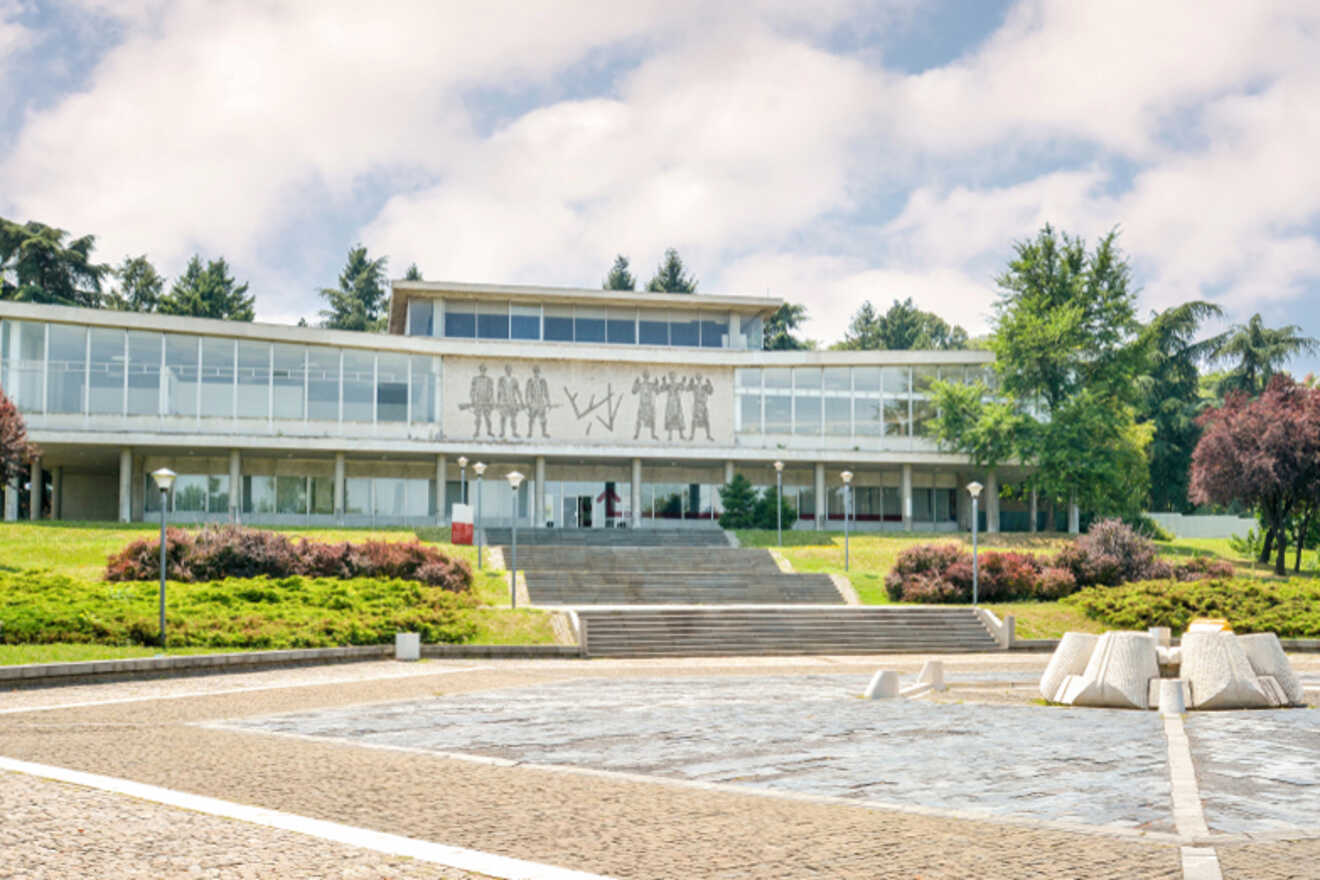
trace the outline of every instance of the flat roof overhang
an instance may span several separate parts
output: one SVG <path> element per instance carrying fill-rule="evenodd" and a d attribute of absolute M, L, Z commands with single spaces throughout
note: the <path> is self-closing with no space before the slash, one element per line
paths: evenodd
<path fill-rule="evenodd" d="M 549 302 L 566 305 L 581 304 L 637 308 L 675 308 L 689 310 L 714 310 L 744 314 L 769 316 L 785 302 L 779 298 L 702 294 L 686 294 L 519 285 L 507 285 L 396 280 L 391 283 L 388 332 L 392 334 L 403 334 L 405 326 L 407 301 L 420 296 L 431 298 L 449 295 L 465 299 L 492 300 L 542 304 Z"/>

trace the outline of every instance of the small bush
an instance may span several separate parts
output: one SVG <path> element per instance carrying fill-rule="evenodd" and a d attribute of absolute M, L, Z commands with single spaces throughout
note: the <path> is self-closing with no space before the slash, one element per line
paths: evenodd
<path fill-rule="evenodd" d="M 394 578 L 419 581 L 457 593 L 471 588 L 471 567 L 415 540 L 408 542 L 365 541 L 359 544 L 328 544 L 302 539 L 296 543 L 284 534 L 232 525 L 207 526 L 195 534 L 178 529 L 166 530 L 167 574 L 172 581 L 195 582 L 251 577 Z M 137 540 L 109 558 L 104 578 L 110 581 L 142 581 L 159 579 L 159 541 Z"/>
<path fill-rule="evenodd" d="M 1156 549 L 1151 541 L 1136 533 L 1131 527 L 1116 519 L 1108 519 L 1093 524 L 1087 534 L 1080 537 L 1056 556 L 1054 566 L 1071 570 L 1079 586 L 1101 585 L 1114 586 L 1125 582 L 1151 579 L 1163 576 L 1165 570 L 1156 557 Z"/>
<path fill-rule="evenodd" d="M 1281 637 L 1320 638 L 1320 585 L 1313 583 L 1301 585 L 1271 583 L 1250 578 L 1227 578 L 1192 582 L 1169 580 L 1137 582 L 1114 588 L 1092 588 L 1083 590 L 1065 600 L 1076 605 L 1089 617 L 1113 628 L 1143 630 L 1151 626 L 1168 626 L 1176 632 L 1183 632 L 1192 619 L 1203 617 L 1225 618 L 1238 633 L 1275 632 Z"/>
<path fill-rule="evenodd" d="M 1208 556 L 1201 556 L 1181 561 L 1170 567 L 1170 573 L 1160 579 L 1171 578 L 1184 582 L 1214 579 L 1221 579 L 1232 578 L 1236 572 L 1232 563 L 1226 560 Z"/>
<path fill-rule="evenodd" d="M 1054 601 L 1075 593 L 1078 589 L 1075 577 L 1071 571 L 1065 568 L 1053 567 L 1044 567 L 1041 572 L 1036 589 L 1036 597 L 1043 601 Z"/>
<path fill-rule="evenodd" d="M 923 572 L 913 576 L 904 583 L 901 597 L 903 601 L 921 603 L 939 604 L 950 603 L 964 603 L 970 601 L 970 590 L 965 590 L 934 572 Z"/>

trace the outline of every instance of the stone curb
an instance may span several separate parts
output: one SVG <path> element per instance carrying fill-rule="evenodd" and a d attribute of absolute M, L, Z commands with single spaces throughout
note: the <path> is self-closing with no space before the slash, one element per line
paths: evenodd
<path fill-rule="evenodd" d="M 394 656 L 394 644 L 135 658 L 118 660 L 105 660 L 0 666 L 0 688 L 65 684 L 82 684 L 137 678 L 155 678 L 253 670 L 277 667 L 389 659 Z M 579 647 L 574 645 L 463 645 L 436 644 L 421 646 L 422 657 L 487 659 L 576 658 L 582 656 Z"/>
<path fill-rule="evenodd" d="M 1011 645 L 1009 650 L 1018 651 L 1034 652 L 1053 651 L 1059 646 L 1060 639 L 1015 639 Z M 1298 638 L 1285 638 L 1279 640 L 1285 652 L 1296 653 L 1309 653 L 1320 652 L 1320 639 Z M 1180 639 L 1172 639 L 1172 644 L 1178 646 Z"/>

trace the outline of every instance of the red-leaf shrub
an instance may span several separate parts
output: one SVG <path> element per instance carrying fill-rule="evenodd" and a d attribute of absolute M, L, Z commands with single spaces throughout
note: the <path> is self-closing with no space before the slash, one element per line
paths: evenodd
<path fill-rule="evenodd" d="M 1182 582 L 1230 578 L 1234 576 L 1236 570 L 1230 561 L 1207 556 L 1202 556 L 1180 561 L 1173 566 L 1170 577 Z"/>
<path fill-rule="evenodd" d="M 911 546 L 900 553 L 894 567 L 886 578 L 886 589 L 891 601 L 902 601 L 905 585 L 917 575 L 925 573 L 933 573 L 941 576 L 953 564 L 965 560 L 970 564 L 970 554 L 955 544 L 924 544 Z"/>
<path fill-rule="evenodd" d="M 1053 567 L 1044 567 L 1041 572 L 1036 587 L 1036 597 L 1043 601 L 1053 601 L 1075 593 L 1078 588 L 1075 577 L 1071 571 L 1065 568 Z"/>
<path fill-rule="evenodd" d="M 989 551 L 980 555 L 980 574 L 977 598 L 982 601 L 1008 601 L 1014 599 L 1032 598 L 1036 593 L 1036 585 L 1039 578 L 1040 566 L 1035 557 L 1023 553 Z"/>
<path fill-rule="evenodd" d="M 925 571 L 911 576 L 904 584 L 901 597 L 903 601 L 921 603 L 939 604 L 948 603 L 965 603 L 970 601 L 970 592 L 966 591 L 933 571 Z"/>
<path fill-rule="evenodd" d="M 1087 532 L 1059 554 L 1054 561 L 1056 566 L 1071 569 L 1079 586 L 1103 585 L 1115 586 L 1121 583 L 1161 577 L 1164 569 L 1157 563 L 1155 545 L 1120 520 L 1109 519 L 1096 522 Z"/>
<path fill-rule="evenodd" d="M 172 579 L 189 582 L 268 576 L 278 578 L 294 576 L 349 578 L 397 578 L 419 581 L 457 593 L 470 589 L 472 580 L 471 567 L 415 540 L 404 542 L 366 541 L 360 544 L 329 544 L 303 539 L 296 543 L 280 533 L 232 525 L 207 526 L 194 535 L 181 529 L 169 529 L 166 536 L 167 574 Z M 159 541 L 137 540 L 109 558 L 105 576 L 110 581 L 154 580 L 159 578 Z"/>

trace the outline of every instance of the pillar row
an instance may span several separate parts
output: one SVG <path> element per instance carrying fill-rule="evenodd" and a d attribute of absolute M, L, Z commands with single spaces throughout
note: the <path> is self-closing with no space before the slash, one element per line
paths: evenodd
<path fill-rule="evenodd" d="M 29 517 L 31 521 L 40 521 L 43 502 L 44 479 L 40 456 L 33 456 L 30 461 L 29 468 Z"/>
<path fill-rule="evenodd" d="M 132 505 L 132 472 L 133 456 L 131 447 L 123 447 L 120 452 L 119 471 L 118 513 L 119 521 L 126 523 L 131 521 Z"/>
<path fill-rule="evenodd" d="M 632 514 L 632 526 L 640 529 L 642 522 L 642 460 L 636 457 L 631 460 L 631 480 L 630 499 Z"/>
<path fill-rule="evenodd" d="M 903 464 L 901 471 L 901 497 L 903 530 L 909 532 L 913 530 L 913 499 L 912 468 L 911 464 Z"/>

